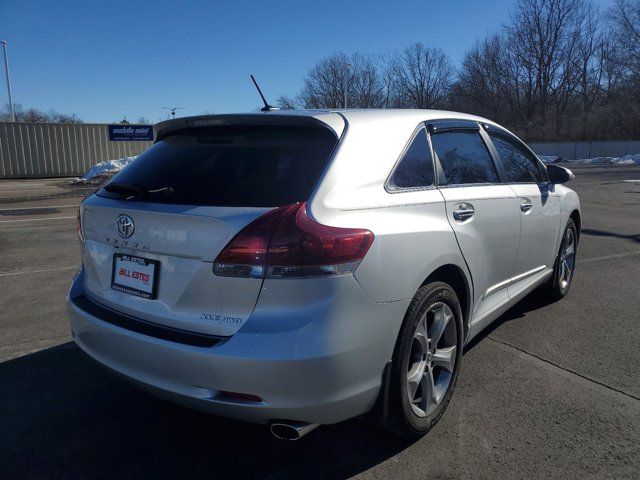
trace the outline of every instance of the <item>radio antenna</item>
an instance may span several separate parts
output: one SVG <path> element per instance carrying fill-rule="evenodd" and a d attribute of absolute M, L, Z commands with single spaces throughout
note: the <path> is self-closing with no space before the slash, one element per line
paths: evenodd
<path fill-rule="evenodd" d="M 272 106 L 268 103 L 259 86 L 253 75 L 250 75 L 251 78 L 258 92 L 261 97 L 264 104 L 264 107 L 260 109 L 262 112 L 277 111 L 279 110 L 279 108 Z"/>

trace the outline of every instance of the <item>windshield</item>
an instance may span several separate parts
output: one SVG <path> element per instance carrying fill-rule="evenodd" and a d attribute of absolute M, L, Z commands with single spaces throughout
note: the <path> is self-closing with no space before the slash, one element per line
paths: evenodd
<path fill-rule="evenodd" d="M 267 126 L 235 126 L 231 127 L 184 130 L 161 140 L 119 173 L 98 194 L 103 197 L 162 203 L 215 206 L 274 207 L 307 200 L 337 141 L 336 136 L 328 129 L 321 127 Z"/>

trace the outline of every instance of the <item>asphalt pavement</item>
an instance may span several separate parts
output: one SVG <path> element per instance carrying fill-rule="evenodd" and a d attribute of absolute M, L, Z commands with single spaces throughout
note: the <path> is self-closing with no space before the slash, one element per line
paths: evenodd
<path fill-rule="evenodd" d="M 273 439 L 265 428 L 191 411 L 151 397 L 98 366 L 71 343 L 63 300 L 71 278 L 79 264 L 79 246 L 75 230 L 76 205 L 92 188 L 71 187 L 63 179 L 0 180 L 0 479 L 49 478 L 349 478 L 559 478 L 602 479 L 640 478 L 640 167 L 575 167 L 576 179 L 569 185 L 580 193 L 583 209 L 583 228 L 574 283 L 568 297 L 551 305 L 538 295 L 530 296 L 506 313 L 466 349 L 457 390 L 445 415 L 428 435 L 418 440 L 403 440 L 358 419 L 319 428 L 299 442 L 287 443 Z"/>

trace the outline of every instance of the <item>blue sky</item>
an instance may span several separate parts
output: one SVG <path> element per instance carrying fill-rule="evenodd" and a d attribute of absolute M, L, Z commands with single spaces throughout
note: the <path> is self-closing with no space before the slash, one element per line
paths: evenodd
<path fill-rule="evenodd" d="M 14 101 L 25 106 L 76 114 L 87 122 L 114 122 L 125 116 L 132 121 L 143 115 L 154 123 L 168 114 L 161 106 L 182 106 L 181 115 L 251 111 L 261 105 L 249 78 L 250 72 L 256 76 L 272 104 L 279 94 L 295 94 L 300 88 L 304 74 L 321 58 L 338 51 L 372 53 L 395 51 L 417 41 L 444 49 L 457 65 L 467 48 L 508 20 L 514 0 L 454 1 L 279 1 L 130 1 L 50 1 L 0 0 L 0 39 L 8 41 Z M 3 70 L 0 82 L 0 105 L 7 101 Z M 599 0 L 599 4 L 608 6 L 609 0 Z"/>

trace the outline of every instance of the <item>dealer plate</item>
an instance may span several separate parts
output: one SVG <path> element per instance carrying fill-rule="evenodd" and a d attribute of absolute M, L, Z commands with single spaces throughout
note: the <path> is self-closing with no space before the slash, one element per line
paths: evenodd
<path fill-rule="evenodd" d="M 125 254 L 114 254 L 113 260 L 112 289 L 132 295 L 148 299 L 156 298 L 157 278 L 160 266 L 158 261 Z"/>

